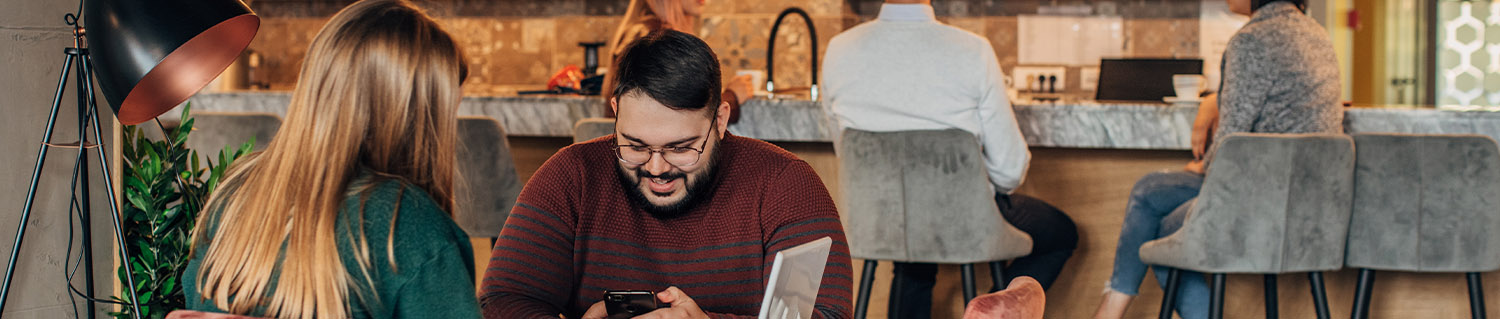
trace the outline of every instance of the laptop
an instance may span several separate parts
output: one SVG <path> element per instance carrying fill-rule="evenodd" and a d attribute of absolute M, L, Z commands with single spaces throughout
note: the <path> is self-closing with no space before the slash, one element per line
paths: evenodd
<path fill-rule="evenodd" d="M 833 239 L 825 237 L 813 241 L 780 251 L 776 253 L 758 318 L 763 319 L 811 319 Z"/>
<path fill-rule="evenodd" d="M 1101 59 L 1098 82 L 1095 100 L 1100 101 L 1151 102 L 1162 103 L 1164 97 L 1175 96 L 1172 74 L 1203 74 L 1203 60 L 1199 59 Z"/>

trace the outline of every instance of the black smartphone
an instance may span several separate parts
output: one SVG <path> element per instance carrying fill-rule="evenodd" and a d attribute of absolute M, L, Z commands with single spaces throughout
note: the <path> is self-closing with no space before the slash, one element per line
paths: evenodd
<path fill-rule="evenodd" d="M 646 314 L 659 308 L 655 295 L 656 292 L 643 290 L 614 290 L 605 292 L 604 299 L 608 318 L 613 319 L 627 319 Z"/>

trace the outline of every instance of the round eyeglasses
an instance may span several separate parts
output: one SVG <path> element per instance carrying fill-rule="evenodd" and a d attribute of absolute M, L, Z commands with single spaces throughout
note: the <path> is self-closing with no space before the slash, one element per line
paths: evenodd
<path fill-rule="evenodd" d="M 709 130 L 705 135 L 702 143 L 698 148 L 688 147 L 668 147 L 654 148 L 649 146 L 629 145 L 615 145 L 614 147 L 618 160 L 626 164 L 633 166 L 643 165 L 650 161 L 655 154 L 660 153 L 663 160 L 669 164 L 676 167 L 692 166 L 698 162 L 710 138 L 716 127 L 712 121 Z"/>

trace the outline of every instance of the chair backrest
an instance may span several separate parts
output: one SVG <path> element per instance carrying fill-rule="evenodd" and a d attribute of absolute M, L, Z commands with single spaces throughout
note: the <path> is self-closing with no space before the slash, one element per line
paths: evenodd
<path fill-rule="evenodd" d="M 253 137 L 255 141 L 252 151 L 263 150 L 272 140 L 281 126 L 282 120 L 276 115 L 268 113 L 206 112 L 195 112 L 191 114 L 194 124 L 194 131 L 190 134 L 186 143 L 187 147 L 198 152 L 201 160 L 212 160 L 218 162 L 218 153 L 226 147 L 231 147 L 236 149 Z M 155 128 L 147 128 L 146 131 L 155 131 Z"/>
<path fill-rule="evenodd" d="M 1025 276 L 1019 276 L 1012 280 L 1004 290 L 978 296 L 969 303 L 963 315 L 963 319 L 1042 319 L 1045 311 L 1046 299 L 1044 289 L 1035 279 Z"/>
<path fill-rule="evenodd" d="M 454 220 L 472 237 L 497 237 L 522 188 L 505 134 L 499 122 L 487 117 L 461 117 L 458 122 L 458 136 L 457 165 Z"/>
<path fill-rule="evenodd" d="M 1500 153 L 1494 140 L 1484 135 L 1420 135 L 1383 133 L 1354 135 L 1357 153 L 1354 202 L 1345 264 L 1352 267 L 1410 271 L 1485 272 L 1500 269 L 1500 202 Z"/>
<path fill-rule="evenodd" d="M 1144 244 L 1140 251 L 1142 260 L 1148 263 L 1215 273 L 1278 273 L 1334 270 L 1342 267 L 1353 189 L 1354 152 L 1351 138 L 1341 134 L 1265 134 L 1237 133 L 1224 139 L 1208 171 L 1199 195 L 1190 208 L 1190 214 L 1180 230 L 1164 238 Z"/>
<path fill-rule="evenodd" d="M 580 120 L 575 124 L 574 131 L 574 142 L 576 143 L 590 140 L 599 137 L 614 134 L 615 118 L 585 118 Z"/>
<path fill-rule="evenodd" d="M 1031 246 L 1030 237 L 1008 224 L 999 213 L 977 138 L 973 134 L 957 129 L 921 131 L 871 132 L 850 129 L 843 132 L 837 153 L 840 163 L 841 204 L 853 257 L 864 259 L 944 263 L 970 263 L 1004 260 L 1029 254 Z"/>

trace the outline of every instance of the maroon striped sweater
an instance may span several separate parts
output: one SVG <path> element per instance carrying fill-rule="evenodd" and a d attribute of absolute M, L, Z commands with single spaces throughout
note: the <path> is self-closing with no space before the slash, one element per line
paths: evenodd
<path fill-rule="evenodd" d="M 809 165 L 785 150 L 762 141 L 730 135 L 720 144 L 719 183 L 702 203 L 690 213 L 674 219 L 661 220 L 630 204 L 617 177 L 612 135 L 566 147 L 546 161 L 526 185 L 498 239 L 483 282 L 481 302 L 486 318 L 578 318 L 608 290 L 661 290 L 677 285 L 712 317 L 754 317 L 758 312 L 775 252 L 826 236 L 834 240 L 813 318 L 851 318 L 852 271 L 844 232 L 831 196 Z"/>

